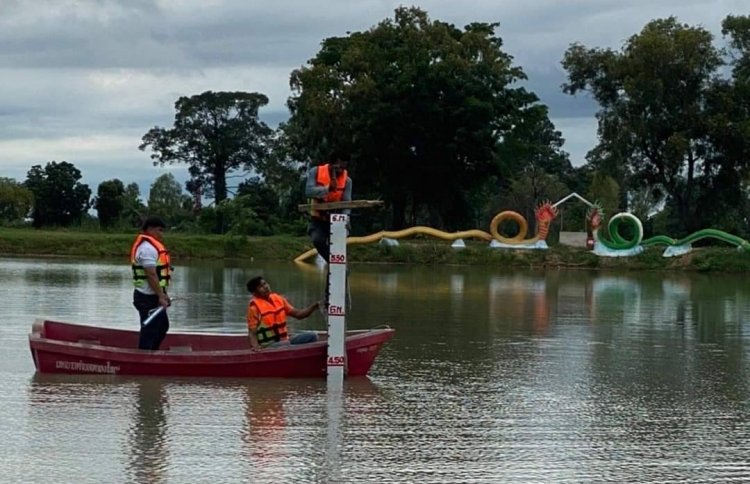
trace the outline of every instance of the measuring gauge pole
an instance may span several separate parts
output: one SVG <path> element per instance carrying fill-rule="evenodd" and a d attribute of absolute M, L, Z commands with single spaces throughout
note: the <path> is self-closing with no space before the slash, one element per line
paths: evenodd
<path fill-rule="evenodd" d="M 346 288 L 347 266 L 346 241 L 349 216 L 345 214 L 335 214 L 330 214 L 330 254 L 328 263 L 329 279 L 328 330 L 327 363 L 327 378 L 329 383 L 340 381 L 342 386 L 345 373 L 346 363 L 345 338 L 346 326 Z"/>

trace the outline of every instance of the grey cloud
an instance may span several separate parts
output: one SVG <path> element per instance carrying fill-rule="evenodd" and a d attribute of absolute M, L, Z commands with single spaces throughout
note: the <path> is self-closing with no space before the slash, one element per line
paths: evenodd
<path fill-rule="evenodd" d="M 391 17 L 399 2 L 383 1 L 350 2 L 342 0 L 327 2 L 323 9 L 319 3 L 299 0 L 280 2 L 249 2 L 63 1 L 46 0 L 34 2 L 14 2 L 0 19 L 0 66 L 53 67 L 72 67 L 181 68 L 256 64 L 300 66 L 313 56 L 323 38 L 369 28 L 386 17 Z M 471 1 L 471 8 L 463 8 L 461 3 L 440 1 L 420 2 L 433 18 L 448 21 L 460 26 L 476 21 L 498 22 L 507 50 L 517 55 L 519 63 L 558 63 L 567 45 L 577 41 L 617 47 L 651 18 L 683 13 L 685 21 L 708 20 L 717 29 L 719 19 L 728 12 L 723 9 L 707 9 L 708 2 L 667 0 L 656 3 L 652 1 L 580 0 L 569 2 L 542 0 L 528 1 Z M 724 6 L 740 8 L 740 2 L 730 0 Z"/>
<path fill-rule="evenodd" d="M 278 5 L 268 2 L 229 3 L 210 9 L 210 3 L 197 2 L 188 8 L 171 10 L 144 1 L 134 5 L 124 2 L 67 2 L 68 8 L 51 8 L 45 15 L 33 15 L 30 10 L 39 8 L 37 4 L 25 4 L 5 13 L 0 22 L 0 66 L 31 67 L 141 67 L 145 68 L 230 65 L 251 63 L 286 64 L 293 58 L 300 65 L 314 54 L 323 36 L 343 34 L 343 25 L 327 33 L 324 23 L 337 24 L 334 13 L 309 12 L 310 7 L 301 11 L 279 9 Z M 308 2 L 299 2 L 298 6 L 307 6 Z M 52 6 L 60 3 L 46 2 Z"/>
<path fill-rule="evenodd" d="M 551 117 L 571 118 L 578 117 L 593 117 L 599 107 L 594 100 L 586 93 L 581 93 L 574 96 L 563 93 L 561 86 L 566 80 L 566 75 L 562 69 L 528 70 L 527 72 L 528 80 L 522 83 L 528 90 L 532 91 L 539 97 L 541 102 L 548 106 Z"/>
<path fill-rule="evenodd" d="M 324 38 L 368 29 L 392 14 L 401 2 L 388 0 L 332 0 L 324 3 L 305 0 L 265 1 L 161 0 L 0 0 L 0 128 L 0 142 L 15 142 L 14 147 L 28 143 L 28 160 L 51 161 L 48 151 L 38 151 L 32 140 L 112 136 L 123 141 L 109 152 L 95 151 L 97 159 L 65 153 L 69 161 L 85 163 L 82 171 L 94 190 L 99 181 L 118 176 L 125 181 L 135 169 L 152 170 L 147 155 L 136 150 L 141 136 L 153 125 L 169 126 L 173 120 L 173 103 L 179 96 L 196 94 L 205 90 L 241 90 L 265 92 L 272 100 L 260 115 L 271 127 L 287 119 L 288 74 L 314 56 Z M 580 159 L 595 143 L 596 105 L 586 94 L 573 97 L 562 93 L 560 86 L 566 79 L 560 62 L 567 47 L 575 41 L 589 46 L 618 48 L 650 20 L 675 14 L 682 23 L 701 24 L 718 35 L 719 23 L 728 13 L 747 12 L 746 0 L 571 0 L 564 2 L 557 0 L 481 0 L 465 1 L 429 0 L 418 3 L 434 19 L 449 22 L 459 27 L 475 21 L 501 23 L 497 33 L 503 38 L 504 46 L 530 78 L 523 84 L 550 107 L 550 116 L 568 141 L 565 147 L 573 159 Z M 0 151 L 0 172 L 13 171 L 23 178 L 28 167 Z"/>

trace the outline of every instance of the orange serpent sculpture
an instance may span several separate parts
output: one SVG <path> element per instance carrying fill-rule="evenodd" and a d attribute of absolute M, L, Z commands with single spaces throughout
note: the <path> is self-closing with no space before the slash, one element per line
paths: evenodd
<path fill-rule="evenodd" d="M 490 232 L 495 240 L 505 244 L 516 245 L 529 245 L 542 240 L 546 240 L 551 222 L 558 216 L 558 209 L 549 201 L 545 201 L 538 206 L 535 210 L 535 218 L 537 222 L 537 234 L 530 239 L 526 239 L 528 228 L 528 224 L 525 218 L 517 212 L 511 211 L 504 211 L 495 216 L 491 222 L 490 227 Z M 507 220 L 511 220 L 517 223 L 519 227 L 519 231 L 517 235 L 509 238 L 501 235 L 497 230 L 501 223 Z"/>
<path fill-rule="evenodd" d="M 558 209 L 549 201 L 544 201 L 535 210 L 535 217 L 537 224 L 537 232 L 534 237 L 526 239 L 528 224 L 525 218 L 517 212 L 511 211 L 504 211 L 496 215 L 490 223 L 490 233 L 477 229 L 449 233 L 441 230 L 423 226 L 416 226 L 396 231 L 381 231 L 365 236 L 352 236 L 347 238 L 347 245 L 377 242 L 385 238 L 398 239 L 418 235 L 427 235 L 446 240 L 454 241 L 465 238 L 476 238 L 488 242 L 495 241 L 505 244 L 521 247 L 532 245 L 540 241 L 546 240 L 551 222 L 558 216 Z M 513 237 L 505 237 L 498 232 L 500 225 L 507 220 L 511 220 L 519 225 L 519 233 Z M 318 252 L 313 248 L 295 258 L 295 262 L 302 262 Z"/>

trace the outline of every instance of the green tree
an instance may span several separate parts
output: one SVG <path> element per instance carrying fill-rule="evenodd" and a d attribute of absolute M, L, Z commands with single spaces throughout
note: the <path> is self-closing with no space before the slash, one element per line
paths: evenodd
<path fill-rule="evenodd" d="M 220 216 L 226 225 L 222 231 L 231 235 L 271 235 L 271 233 L 259 218 L 252 206 L 252 201 L 248 195 L 240 195 L 235 197 L 224 200 L 221 204 L 217 205 L 214 212 L 206 211 L 206 216 Z"/>
<path fill-rule="evenodd" d="M 731 62 L 733 65 L 733 75 L 738 82 L 745 84 L 750 82 L 750 16 L 746 15 L 742 16 L 735 16 L 729 15 L 722 21 L 722 34 L 730 38 L 730 48 L 734 49 Z"/>
<path fill-rule="evenodd" d="M 124 199 L 125 193 L 125 188 L 122 182 L 118 179 L 112 179 L 100 183 L 97 189 L 97 196 L 94 198 L 93 205 L 97 211 L 100 228 L 107 229 L 117 226 L 119 224 L 125 203 Z"/>
<path fill-rule="evenodd" d="M 572 177 L 573 169 L 567 153 L 561 149 L 564 143 L 561 132 L 555 129 L 554 125 L 549 119 L 547 106 L 537 104 L 523 109 L 523 114 L 505 136 L 497 151 L 497 156 L 506 162 L 502 165 L 505 171 L 504 178 L 510 179 L 532 172 L 542 172 L 557 176 L 563 183 Z"/>
<path fill-rule="evenodd" d="M 130 183 L 125 188 L 123 196 L 123 206 L 121 216 L 122 221 L 129 227 L 138 229 L 145 218 L 147 211 L 146 207 L 141 200 L 140 189 L 137 183 Z"/>
<path fill-rule="evenodd" d="M 579 44 L 572 45 L 564 54 L 563 65 L 569 74 L 563 90 L 571 95 L 583 90 L 590 91 L 602 107 L 597 115 L 599 126 L 599 145 L 589 153 L 589 160 L 600 170 L 616 177 L 617 183 L 626 184 L 625 191 L 658 184 L 663 187 L 676 205 L 681 230 L 695 229 L 699 177 L 712 174 L 711 155 L 707 142 L 709 115 L 706 110 L 714 76 L 722 63 L 719 52 L 712 44 L 712 35 L 703 28 L 686 26 L 671 17 L 649 22 L 640 33 L 630 37 L 620 52 L 609 49 L 588 49 Z"/>
<path fill-rule="evenodd" d="M 538 204 L 546 200 L 555 201 L 566 195 L 571 191 L 568 184 L 573 177 L 574 171 L 567 154 L 562 150 L 563 140 L 561 134 L 549 119 L 547 106 L 535 105 L 524 110 L 524 115 L 505 137 L 503 143 L 499 145 L 497 157 L 507 161 L 502 165 L 504 170 L 501 180 L 491 182 L 501 184 L 504 188 L 499 197 L 493 198 L 500 202 L 493 204 L 489 214 L 485 218 L 489 221 L 498 211 L 508 209 L 520 211 L 530 224 L 530 230 L 534 228 L 534 210 Z"/>
<path fill-rule="evenodd" d="M 592 177 L 591 184 L 586 194 L 587 198 L 592 201 L 598 202 L 604 210 L 606 217 L 610 217 L 620 211 L 620 187 L 614 178 L 602 172 L 594 172 Z"/>
<path fill-rule="evenodd" d="M 541 169 L 537 168 L 528 170 L 513 179 L 508 187 L 499 198 L 496 213 L 502 210 L 512 210 L 521 214 L 526 220 L 528 224 L 528 236 L 534 235 L 536 229 L 536 220 L 534 210 L 541 203 L 545 201 L 556 201 L 567 195 L 569 191 L 566 185 L 560 181 L 557 176 L 546 172 Z"/>
<path fill-rule="evenodd" d="M 52 226 L 69 226 L 74 223 L 80 223 L 83 216 L 90 206 L 91 191 L 88 185 L 80 183 L 81 173 L 74 165 L 65 161 L 60 162 L 52 161 L 43 168 L 39 165 L 34 165 L 27 173 L 27 178 L 24 184 L 34 194 L 34 206 L 32 211 L 33 227 Z"/>
<path fill-rule="evenodd" d="M 10 178 L 0 177 L 0 223 L 11 223 L 21 221 L 30 214 L 31 209 L 33 205 L 33 195 L 31 191 L 22 184 L 15 180 Z"/>
<path fill-rule="evenodd" d="M 259 176 L 253 179 L 247 180 L 238 186 L 238 195 L 248 192 L 248 185 L 262 183 L 264 190 L 268 190 L 275 196 L 281 221 L 287 224 L 297 225 L 301 222 L 306 226 L 306 219 L 298 210 L 298 204 L 305 203 L 304 186 L 306 175 L 306 165 L 296 159 L 293 154 L 294 150 L 285 131 L 286 126 L 283 122 L 276 131 L 270 145 L 269 155 L 257 165 L 256 170 Z"/>
<path fill-rule="evenodd" d="M 292 96 L 288 101 L 291 117 L 285 130 L 295 148 L 295 159 L 324 161 L 332 148 L 352 151 L 351 172 L 357 197 L 383 198 L 390 208 L 392 227 L 403 227 L 411 213 L 413 223 L 423 213 L 430 224 L 452 229 L 463 227 L 471 211 L 471 194 L 500 170 L 496 148 L 525 115 L 524 109 L 537 103 L 537 97 L 514 84 L 525 77 L 522 69 L 513 65 L 511 56 L 502 50 L 502 39 L 495 34 L 498 23 L 471 23 L 462 30 L 448 23 L 430 20 L 427 13 L 416 7 L 395 9 L 395 18 L 384 20 L 370 30 L 324 40 L 320 50 L 307 66 L 293 71 L 291 78 Z"/>
<path fill-rule="evenodd" d="M 716 79 L 707 102 L 708 148 L 710 162 L 709 169 L 712 176 L 704 179 L 696 202 L 701 208 L 700 212 L 704 219 L 727 231 L 746 237 L 750 234 L 750 201 L 747 196 L 750 180 L 750 16 L 729 16 L 722 22 L 722 33 L 728 37 L 727 65 L 731 67 L 731 77 Z"/>
<path fill-rule="evenodd" d="M 150 189 L 148 203 L 148 209 L 151 214 L 162 216 L 172 224 L 176 224 L 185 219 L 188 214 L 188 210 L 192 202 L 192 198 L 184 193 L 180 184 L 171 173 L 166 173 L 159 176 L 153 183 Z"/>
<path fill-rule="evenodd" d="M 192 178 L 200 186 L 203 195 L 212 196 L 217 204 L 227 198 L 227 175 L 239 169 L 250 170 L 267 155 L 267 143 L 272 130 L 258 118 L 258 109 L 268 103 L 268 99 L 264 94 L 240 92 L 207 92 L 189 97 L 180 97 L 175 104 L 175 120 L 172 129 L 154 127 L 143 136 L 140 150 L 151 149 L 155 165 L 187 163 Z"/>
<path fill-rule="evenodd" d="M 239 206 L 250 209 L 252 214 L 251 218 L 243 221 L 246 235 L 270 235 L 277 232 L 281 221 L 279 217 L 282 207 L 278 196 L 271 187 L 271 185 L 257 177 L 253 177 L 241 183 L 238 189 L 238 194 L 235 198 Z"/>

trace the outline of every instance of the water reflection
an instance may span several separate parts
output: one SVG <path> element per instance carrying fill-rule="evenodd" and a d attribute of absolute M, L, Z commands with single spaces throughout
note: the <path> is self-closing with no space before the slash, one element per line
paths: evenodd
<path fill-rule="evenodd" d="M 342 482 L 342 444 L 344 439 L 341 424 L 343 416 L 343 381 L 338 381 L 338 378 L 329 376 L 327 382 L 327 420 L 325 447 L 325 464 L 318 479 L 324 482 Z"/>
<path fill-rule="evenodd" d="M 253 470 L 253 478 L 259 482 L 342 482 L 342 453 L 346 439 L 345 430 L 350 418 L 359 419 L 363 413 L 370 412 L 379 388 L 366 377 L 347 379 L 342 386 L 338 385 L 328 386 L 325 380 L 271 380 L 261 379 L 246 383 L 243 394 L 245 412 L 241 439 L 243 444 L 243 458 L 250 462 Z"/>
<path fill-rule="evenodd" d="M 287 420 L 286 400 L 295 393 L 295 389 L 285 381 L 261 380 L 257 384 L 247 385 L 244 390 L 244 421 L 242 438 L 245 448 L 247 458 L 255 462 L 258 468 L 281 468 L 288 457 L 285 447 Z"/>
<path fill-rule="evenodd" d="M 28 384 L 26 441 L 34 444 L 25 451 L 35 457 L 32 476 L 28 480 L 37 481 L 43 478 L 52 482 L 90 482 L 92 474 L 96 474 L 101 482 L 115 482 L 122 479 L 123 472 L 116 462 L 108 462 L 102 466 L 95 456 L 105 456 L 118 455 L 122 447 L 118 428 L 127 420 L 122 418 L 120 403 L 128 401 L 129 384 L 109 376 L 44 375 L 36 373 Z"/>
<path fill-rule="evenodd" d="M 0 272 L 0 295 L 6 303 L 6 322 L 0 329 L 0 344 L 8 360 L 0 374 L 3 381 L 3 440 L 14 443 L 2 449 L 9 481 L 96 482 L 215 482 L 688 482 L 747 481 L 750 426 L 750 337 L 744 327 L 750 313 L 749 289 L 742 276 L 664 273 L 616 273 L 584 271 L 509 271 L 494 267 L 427 267 L 356 265 L 351 270 L 352 306 L 347 323 L 357 329 L 388 323 L 398 331 L 377 359 L 370 378 L 345 380 L 342 393 L 330 392 L 324 380 L 254 380 L 130 379 L 102 377 L 29 377 L 33 369 L 25 339 L 34 312 L 96 320 L 103 313 L 127 315 L 124 322 L 103 318 L 109 325 L 135 326 L 128 277 L 118 282 L 117 269 L 105 264 L 68 263 L 79 275 L 70 281 L 54 265 L 48 276 L 26 272 L 34 262 L 10 261 Z M 228 266 L 181 266 L 174 292 L 190 298 L 173 306 L 174 330 L 212 329 L 244 332 L 245 280 L 260 272 L 296 302 L 321 294 L 323 279 L 321 270 L 301 271 L 291 264 L 269 263 Z M 92 292 L 110 304 L 105 310 L 91 303 Z"/>
<path fill-rule="evenodd" d="M 127 470 L 130 481 L 135 482 L 161 483 L 166 481 L 166 475 L 169 459 L 169 446 L 167 434 L 167 428 L 166 410 L 168 403 L 165 388 L 165 381 L 161 379 L 144 378 L 134 380 L 135 389 L 135 398 L 134 413 L 128 433 L 128 443 L 130 454 Z"/>
<path fill-rule="evenodd" d="M 106 466 L 98 468 L 96 475 L 109 482 L 169 482 L 191 478 L 191 468 L 207 465 L 214 469 L 238 460 L 247 464 L 253 482 L 344 482 L 345 462 L 342 458 L 348 425 L 355 430 L 358 426 L 347 422 L 361 422 L 364 416 L 376 417 L 385 404 L 377 386 L 367 377 L 347 379 L 336 391 L 330 391 L 324 380 L 234 379 L 204 380 L 35 374 L 29 385 L 28 406 L 32 437 L 40 451 L 57 457 L 50 465 L 48 477 L 57 481 L 68 481 L 73 476 L 82 476 L 77 481 L 87 481 L 86 474 L 92 462 L 87 456 L 94 448 L 99 455 L 122 456 L 119 467 L 110 460 Z M 236 419 L 240 445 L 236 455 L 231 446 L 216 430 L 231 427 Z"/>
<path fill-rule="evenodd" d="M 719 285 L 722 298 L 706 298 L 706 293 L 717 292 L 715 278 L 674 274 L 609 275 L 605 273 L 585 271 L 524 272 L 498 275 L 489 270 L 468 277 L 457 270 L 423 271 L 417 268 L 405 273 L 391 269 L 386 274 L 361 267 L 351 273 L 350 279 L 356 300 L 375 294 L 389 302 L 409 306 L 416 304 L 429 304 L 444 309 L 440 320 L 466 323 L 468 319 L 486 320 L 492 325 L 500 326 L 515 321 L 533 333 L 542 335 L 549 331 L 551 324 L 579 323 L 582 316 L 591 324 L 610 322 L 639 325 L 646 319 L 653 322 L 701 322 L 709 316 L 733 323 L 741 319 L 740 309 L 746 299 L 733 287 L 734 298 L 726 298 L 726 282 Z"/>

